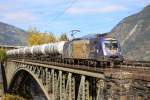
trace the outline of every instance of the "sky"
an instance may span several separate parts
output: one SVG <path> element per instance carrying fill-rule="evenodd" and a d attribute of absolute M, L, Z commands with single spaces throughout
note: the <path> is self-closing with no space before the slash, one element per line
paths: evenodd
<path fill-rule="evenodd" d="M 56 36 L 61 34 L 62 33 L 67 33 L 67 35 L 71 35 L 71 30 L 80 30 L 80 32 L 75 36 L 82 36 L 87 34 L 102 33 L 111 31 L 112 28 L 120 21 L 125 17 L 138 12 L 142 10 L 146 5 L 150 4 L 150 0 L 0 0 L 0 21 L 9 24 L 13 25 L 22 29 L 27 30 L 31 28 L 36 27 L 38 31 L 45 32 L 51 32 Z"/>

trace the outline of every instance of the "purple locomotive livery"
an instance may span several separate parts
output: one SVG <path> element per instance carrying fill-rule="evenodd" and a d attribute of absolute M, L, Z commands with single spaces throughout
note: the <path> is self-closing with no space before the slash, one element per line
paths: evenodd
<path fill-rule="evenodd" d="M 123 59 L 121 51 L 121 48 L 118 41 L 114 38 L 106 36 L 108 35 L 106 34 L 95 34 L 97 35 L 93 35 L 85 36 L 81 38 L 74 39 L 71 41 L 70 41 L 64 45 L 64 52 L 63 56 L 64 58 L 81 59 L 95 60 L 99 61 L 116 60 L 121 60 Z"/>

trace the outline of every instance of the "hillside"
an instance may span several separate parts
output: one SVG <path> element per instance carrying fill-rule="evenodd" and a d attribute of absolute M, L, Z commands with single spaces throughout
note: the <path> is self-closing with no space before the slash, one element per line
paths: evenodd
<path fill-rule="evenodd" d="M 25 31 L 15 27 L 11 25 L 10 25 L 0 22 L 0 44 L 3 45 L 26 45 L 26 41 L 25 43 L 27 35 Z"/>
<path fill-rule="evenodd" d="M 123 55 L 129 59 L 136 60 L 150 60 L 150 5 L 146 6 L 143 10 L 138 13 L 125 18 L 115 27 L 113 29 L 112 28 L 111 35 L 119 39 L 120 42 L 123 49 Z"/>

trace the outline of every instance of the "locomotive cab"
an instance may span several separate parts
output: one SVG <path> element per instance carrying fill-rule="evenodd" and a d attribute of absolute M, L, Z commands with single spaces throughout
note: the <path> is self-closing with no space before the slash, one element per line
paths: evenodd
<path fill-rule="evenodd" d="M 103 48 L 102 46 L 103 50 L 103 52 L 105 57 L 114 58 L 116 59 L 121 57 L 121 49 L 119 43 L 116 39 L 112 38 L 104 38 L 104 40 L 102 44 Z"/>

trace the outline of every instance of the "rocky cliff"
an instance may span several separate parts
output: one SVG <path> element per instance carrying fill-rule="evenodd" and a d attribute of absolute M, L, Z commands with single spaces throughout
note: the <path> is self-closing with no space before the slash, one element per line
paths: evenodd
<path fill-rule="evenodd" d="M 119 39 L 120 42 L 123 49 L 123 53 L 126 58 L 133 60 L 150 60 L 150 5 L 149 5 L 146 7 L 141 11 L 140 12 L 133 15 L 129 16 L 125 18 L 117 25 L 112 29 L 111 34 L 113 36 Z"/>

